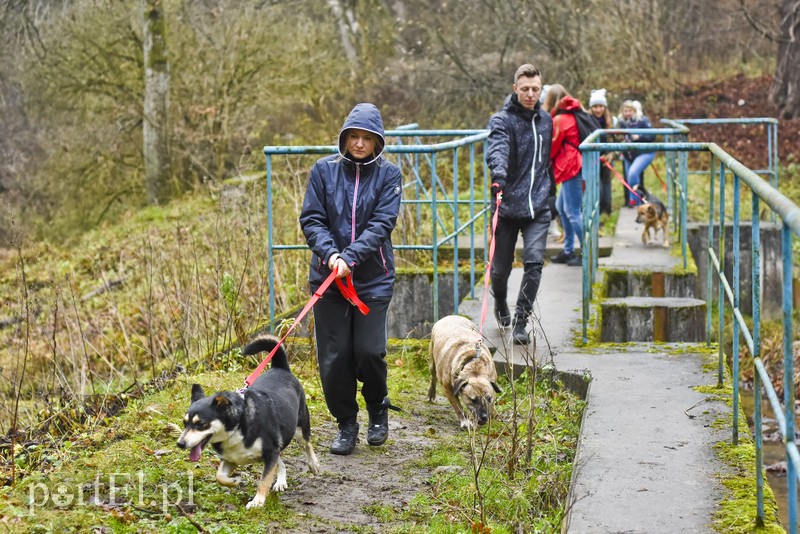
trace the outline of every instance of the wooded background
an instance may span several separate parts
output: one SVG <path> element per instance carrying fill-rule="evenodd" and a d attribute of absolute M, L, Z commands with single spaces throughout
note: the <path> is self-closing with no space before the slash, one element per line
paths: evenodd
<path fill-rule="evenodd" d="M 165 202 L 204 183 L 262 169 L 264 144 L 331 144 L 347 112 L 359 101 L 372 101 L 382 109 L 387 128 L 415 121 L 425 128 L 482 128 L 510 91 L 516 66 L 531 61 L 542 70 L 545 83 L 561 83 L 586 105 L 590 89 L 607 87 L 613 113 L 624 98 L 638 98 L 652 117 L 666 111 L 680 84 L 746 73 L 776 73 L 771 97 L 777 117 L 800 117 L 800 45 L 800 3 L 788 0 L 661 1 L 657 0 L 569 0 L 562 2 L 492 0 L 429 1 L 415 0 L 143 0 L 122 2 L 106 0 L 0 0 L 0 246 L 16 246 L 27 240 L 66 240 L 138 206 Z"/>

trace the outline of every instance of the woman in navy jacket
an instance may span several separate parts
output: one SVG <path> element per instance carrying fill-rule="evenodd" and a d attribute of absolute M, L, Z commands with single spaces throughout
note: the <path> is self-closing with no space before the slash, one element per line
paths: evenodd
<path fill-rule="evenodd" d="M 388 437 L 388 408 L 392 407 L 388 398 L 386 352 L 387 339 L 386 320 L 395 280 L 394 257 L 391 237 L 399 212 L 402 186 L 400 168 L 382 157 L 385 144 L 384 131 L 380 110 L 372 104 L 362 103 L 355 106 L 344 122 L 338 138 L 339 154 L 322 158 L 312 168 L 299 221 L 312 255 L 309 278 L 311 293 L 315 292 L 334 269 L 339 278 L 351 275 L 357 295 L 371 310 L 364 315 L 331 286 L 314 307 L 317 356 L 323 389 L 329 411 L 337 420 L 339 431 L 330 448 L 331 453 L 347 455 L 354 451 L 358 433 L 356 392 L 359 380 L 363 384 L 361 390 L 369 415 L 367 442 L 371 445 L 382 445 Z"/>

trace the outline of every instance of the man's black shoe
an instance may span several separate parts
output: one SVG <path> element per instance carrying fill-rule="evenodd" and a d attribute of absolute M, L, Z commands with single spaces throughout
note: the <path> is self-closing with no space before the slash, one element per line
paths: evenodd
<path fill-rule="evenodd" d="M 507 302 L 504 300 L 501 301 L 495 300 L 495 306 L 494 311 L 496 319 L 498 323 L 502 327 L 508 327 L 511 322 L 511 318 L 510 311 L 508 307 Z"/>
<path fill-rule="evenodd" d="M 369 419 L 369 425 L 367 431 L 367 443 L 372 446 L 382 445 L 388 439 L 388 408 L 389 400 L 387 396 L 382 403 L 374 404 L 367 404 Z"/>
<path fill-rule="evenodd" d="M 388 437 L 388 410 L 391 409 L 399 411 L 401 409 L 393 405 L 387 396 L 381 403 L 373 404 L 368 403 L 367 408 L 369 416 L 369 425 L 367 431 L 367 443 L 372 446 L 378 446 L 384 444 Z"/>
<path fill-rule="evenodd" d="M 582 266 L 582 259 L 581 255 L 573 254 L 572 258 L 571 258 L 565 263 L 569 266 Z"/>
<path fill-rule="evenodd" d="M 521 345 L 527 345 L 529 342 L 529 336 L 526 329 L 527 325 L 527 318 L 517 315 L 514 319 L 514 326 L 512 336 L 514 344 Z"/>
<path fill-rule="evenodd" d="M 354 423 L 352 424 L 340 424 L 338 434 L 330 447 L 330 453 L 338 455 L 350 455 L 354 450 L 356 445 L 359 429 L 358 423 Z"/>
<path fill-rule="evenodd" d="M 556 255 L 551 257 L 551 263 L 561 264 L 566 263 L 575 257 L 574 253 L 566 253 L 563 250 Z"/>

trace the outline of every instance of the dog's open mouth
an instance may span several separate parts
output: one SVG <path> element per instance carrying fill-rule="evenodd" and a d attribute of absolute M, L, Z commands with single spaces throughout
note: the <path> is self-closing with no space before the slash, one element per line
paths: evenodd
<path fill-rule="evenodd" d="M 203 449 L 209 441 L 211 436 L 208 436 L 199 443 L 193 447 L 190 451 L 189 457 L 190 461 L 195 462 L 199 461 Z"/>

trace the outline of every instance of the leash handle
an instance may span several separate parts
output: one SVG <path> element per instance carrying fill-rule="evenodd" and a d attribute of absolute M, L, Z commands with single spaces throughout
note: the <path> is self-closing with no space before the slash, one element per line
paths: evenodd
<path fill-rule="evenodd" d="M 604 157 L 599 158 L 607 168 L 608 167 L 612 172 L 619 180 L 623 185 L 624 187 L 628 189 L 630 193 L 640 200 L 641 202 L 645 203 L 646 201 L 638 194 L 629 185 L 625 180 L 613 167 Z"/>
<path fill-rule="evenodd" d="M 496 208 L 491 223 L 491 237 L 492 237 L 489 248 L 489 257 L 484 276 L 484 296 L 481 313 L 480 332 L 482 338 L 483 335 L 483 328 L 488 307 L 488 298 L 491 267 L 495 249 L 495 234 L 499 216 L 499 211 L 502 198 L 502 192 L 498 192 L 496 199 Z"/>
<path fill-rule="evenodd" d="M 363 315 L 367 315 L 370 311 L 369 307 L 362 301 L 361 301 L 356 292 L 352 279 L 352 275 L 348 274 L 343 283 L 342 278 L 336 278 L 335 281 L 341 293 L 350 304 L 356 307 Z"/>

